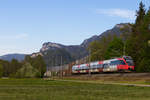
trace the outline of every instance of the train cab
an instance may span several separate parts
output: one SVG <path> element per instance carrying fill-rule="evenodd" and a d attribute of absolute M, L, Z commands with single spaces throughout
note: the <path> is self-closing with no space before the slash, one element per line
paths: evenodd
<path fill-rule="evenodd" d="M 124 56 L 122 57 L 123 59 L 129 67 L 128 69 L 132 71 L 135 69 L 135 68 L 133 60 L 131 56 Z"/>

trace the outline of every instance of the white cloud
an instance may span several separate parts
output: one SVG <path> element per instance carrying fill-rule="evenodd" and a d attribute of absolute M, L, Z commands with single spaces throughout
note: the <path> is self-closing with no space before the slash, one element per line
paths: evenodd
<path fill-rule="evenodd" d="M 28 37 L 28 34 L 24 33 L 22 34 L 18 34 L 13 38 L 20 39 L 24 39 Z"/>
<path fill-rule="evenodd" d="M 24 33 L 20 34 L 10 35 L 4 35 L 0 37 L 1 40 L 9 40 L 7 39 L 12 40 L 20 39 L 24 39 L 28 38 L 28 34 Z"/>
<path fill-rule="evenodd" d="M 128 19 L 133 20 L 135 19 L 135 11 L 124 9 L 98 9 L 97 8 L 96 13 L 101 14 L 102 14 L 110 16 L 114 16 Z"/>

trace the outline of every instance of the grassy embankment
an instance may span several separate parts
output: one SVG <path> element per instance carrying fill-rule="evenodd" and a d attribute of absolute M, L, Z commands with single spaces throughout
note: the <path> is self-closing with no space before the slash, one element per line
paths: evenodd
<path fill-rule="evenodd" d="M 149 96 L 150 90 L 150 88 L 148 87 L 139 87 L 129 86 L 111 85 L 107 85 L 95 83 L 78 82 L 60 81 L 49 80 L 35 79 L 1 79 L 0 82 L 0 100 L 150 100 L 150 94 Z"/>

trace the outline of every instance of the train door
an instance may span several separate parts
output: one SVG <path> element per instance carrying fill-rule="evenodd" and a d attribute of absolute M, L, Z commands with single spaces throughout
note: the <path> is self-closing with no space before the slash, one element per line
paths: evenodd
<path fill-rule="evenodd" d="M 110 70 L 109 65 L 110 64 L 106 63 L 104 64 L 103 65 L 103 72 L 109 72 Z"/>
<path fill-rule="evenodd" d="M 116 72 L 117 70 L 117 65 L 111 65 L 110 63 L 109 69 L 110 67 L 110 72 Z"/>

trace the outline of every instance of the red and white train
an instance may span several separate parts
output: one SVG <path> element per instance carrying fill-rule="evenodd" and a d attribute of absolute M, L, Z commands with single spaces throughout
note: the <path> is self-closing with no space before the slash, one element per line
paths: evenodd
<path fill-rule="evenodd" d="M 72 74 L 87 73 L 89 73 L 89 71 L 92 73 L 107 72 L 120 72 L 133 71 L 135 66 L 134 65 L 132 58 L 129 56 L 123 56 L 123 57 L 111 59 L 107 60 L 101 61 L 92 62 L 87 64 L 76 65 L 72 66 Z"/>

